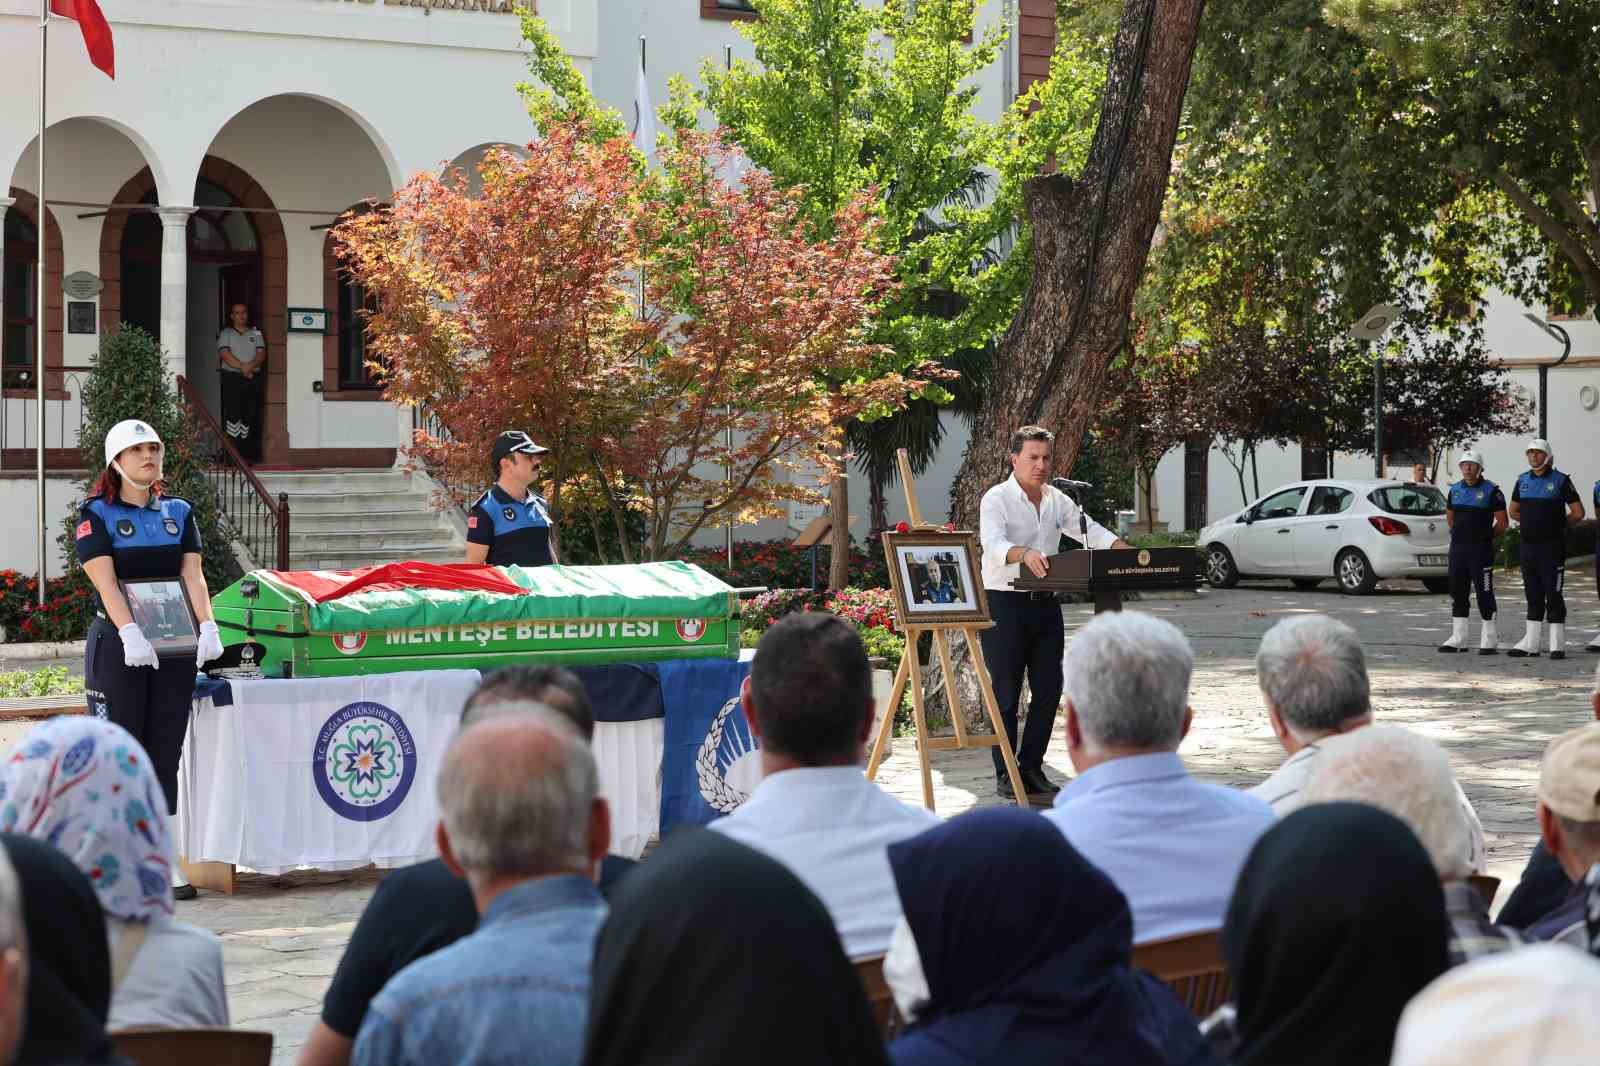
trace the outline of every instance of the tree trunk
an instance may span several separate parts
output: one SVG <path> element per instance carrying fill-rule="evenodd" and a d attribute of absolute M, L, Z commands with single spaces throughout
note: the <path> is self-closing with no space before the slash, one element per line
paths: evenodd
<path fill-rule="evenodd" d="M 1189 78 L 1203 0 L 1127 0 L 1112 52 L 1099 121 L 1085 168 L 1076 181 L 1056 172 L 1029 179 L 1024 188 L 1024 203 L 1033 235 L 1033 275 L 1020 309 L 994 356 L 991 383 L 975 420 L 972 439 L 952 489 L 952 517 L 961 528 L 976 529 L 981 495 L 1005 474 L 1009 435 L 1017 426 L 1036 422 L 1056 432 L 1056 471 L 1070 471 L 1093 416 L 1106 367 L 1125 341 L 1131 305 L 1165 198 L 1176 131 Z"/>
<path fill-rule="evenodd" d="M 832 481 L 830 489 L 830 513 L 832 521 L 830 559 L 828 586 L 830 590 L 841 590 L 849 584 L 849 497 L 847 473 L 842 469 L 840 475 Z"/>

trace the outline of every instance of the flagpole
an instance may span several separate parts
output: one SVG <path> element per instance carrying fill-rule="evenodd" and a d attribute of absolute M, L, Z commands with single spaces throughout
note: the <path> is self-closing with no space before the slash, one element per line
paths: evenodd
<path fill-rule="evenodd" d="M 641 259 L 638 283 L 638 314 L 641 321 L 645 318 L 645 268 Z M 639 36 L 639 50 L 640 78 L 644 77 L 646 70 L 646 38 L 643 34 Z M 646 165 L 648 169 L 649 154 L 653 146 L 641 144 L 640 149 L 645 157 Z M 646 126 L 645 117 L 641 114 L 638 119 L 638 127 L 641 134 L 645 131 Z"/>
<path fill-rule="evenodd" d="M 725 469 L 726 490 L 731 498 L 731 488 L 733 473 L 734 424 L 730 407 L 728 413 L 730 417 L 726 431 L 726 444 L 728 459 Z M 734 558 L 734 534 L 733 511 L 730 507 L 725 532 L 726 563 L 731 583 L 733 574 Z M 725 70 L 732 72 L 732 45 L 724 45 Z"/>
<path fill-rule="evenodd" d="M 47 576 L 46 537 L 45 444 L 44 380 L 46 359 L 47 307 L 46 271 L 48 254 L 48 220 L 46 202 L 46 166 L 45 162 L 48 0 L 40 0 L 39 73 L 39 115 L 37 173 L 37 244 L 36 335 L 37 345 L 35 375 L 36 491 L 36 547 L 38 604 L 45 604 Z"/>

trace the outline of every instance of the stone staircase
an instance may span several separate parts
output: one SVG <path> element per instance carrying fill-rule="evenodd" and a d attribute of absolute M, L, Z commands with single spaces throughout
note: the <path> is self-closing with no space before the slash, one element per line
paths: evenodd
<path fill-rule="evenodd" d="M 271 494 L 285 493 L 289 496 L 291 569 L 343 569 L 397 561 L 460 562 L 464 560 L 464 530 L 458 522 L 430 507 L 428 482 L 423 477 L 392 470 L 356 469 L 323 469 L 311 471 L 255 472 Z"/>

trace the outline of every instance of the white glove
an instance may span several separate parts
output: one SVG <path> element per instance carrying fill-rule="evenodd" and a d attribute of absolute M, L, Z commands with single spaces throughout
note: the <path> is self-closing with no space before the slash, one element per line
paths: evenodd
<path fill-rule="evenodd" d="M 217 625 L 215 621 L 205 621 L 200 624 L 197 654 L 197 667 L 203 667 L 207 662 L 220 657 L 223 653 L 223 647 L 221 642 Z"/>
<path fill-rule="evenodd" d="M 143 666 L 159 669 L 159 660 L 153 647 L 142 632 L 137 623 L 131 622 L 120 627 L 118 631 L 123 647 L 125 665 L 132 667 Z"/>

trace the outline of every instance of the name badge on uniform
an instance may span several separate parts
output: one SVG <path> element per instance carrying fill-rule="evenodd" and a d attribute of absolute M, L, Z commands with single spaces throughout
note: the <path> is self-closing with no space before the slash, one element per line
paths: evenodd
<path fill-rule="evenodd" d="M 129 519 L 123 518 L 117 521 L 116 526 L 117 533 L 121 536 L 128 537 L 133 535 L 135 531 L 134 525 Z"/>
<path fill-rule="evenodd" d="M 508 521 L 516 521 L 516 513 L 514 508 L 508 506 L 503 509 L 503 517 Z"/>
<path fill-rule="evenodd" d="M 168 517 L 163 520 L 163 525 L 166 531 L 169 535 L 176 536 L 179 534 L 179 524 L 174 518 Z"/>

